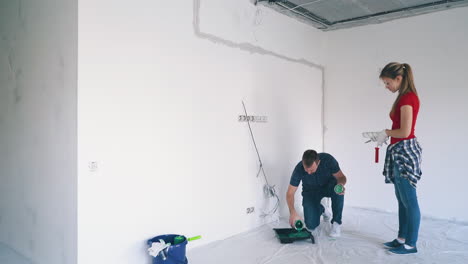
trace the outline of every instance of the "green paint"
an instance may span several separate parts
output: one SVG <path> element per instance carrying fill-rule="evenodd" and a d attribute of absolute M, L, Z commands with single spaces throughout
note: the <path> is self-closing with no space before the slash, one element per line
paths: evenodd
<path fill-rule="evenodd" d="M 310 234 L 304 230 L 305 231 L 290 232 L 292 233 L 287 234 L 287 237 L 292 238 L 309 238 L 310 236 Z"/>
<path fill-rule="evenodd" d="M 297 231 L 301 231 L 304 227 L 304 225 L 302 221 L 300 220 L 296 220 L 295 223 L 295 228 Z"/>
<path fill-rule="evenodd" d="M 180 244 L 181 243 L 185 241 L 185 237 L 183 236 L 176 236 L 174 239 L 174 245 Z"/>
<path fill-rule="evenodd" d="M 339 184 L 334 187 L 334 191 L 338 194 L 342 193 L 344 189 L 344 187 L 340 184 Z"/>

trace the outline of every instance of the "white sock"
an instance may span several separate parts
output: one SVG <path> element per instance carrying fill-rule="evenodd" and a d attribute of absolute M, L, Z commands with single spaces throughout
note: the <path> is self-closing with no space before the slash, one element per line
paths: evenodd
<path fill-rule="evenodd" d="M 406 241 L 399 238 L 396 238 L 396 239 L 400 244 L 404 244 L 405 242 Z"/>
<path fill-rule="evenodd" d="M 412 249 L 415 247 L 412 247 L 406 244 L 404 244 L 405 249 Z"/>

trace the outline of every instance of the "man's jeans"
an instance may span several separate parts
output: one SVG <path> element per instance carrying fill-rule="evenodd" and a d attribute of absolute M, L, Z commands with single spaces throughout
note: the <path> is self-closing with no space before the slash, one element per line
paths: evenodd
<path fill-rule="evenodd" d="M 401 177 L 400 173 L 396 164 L 395 163 L 393 173 L 394 171 L 394 179 L 395 193 L 398 201 L 399 215 L 399 228 L 398 237 L 407 239 L 405 243 L 410 246 L 415 246 L 418 238 L 418 234 L 420 223 L 420 211 L 417 198 L 416 188 L 411 185 L 408 179 Z"/>
<path fill-rule="evenodd" d="M 320 217 L 325 210 L 321 202 L 322 198 L 326 197 L 330 197 L 332 202 L 332 207 L 333 217 L 331 223 L 337 222 L 335 223 L 342 224 L 342 214 L 344 202 L 344 195 L 339 195 L 335 193 L 334 188 L 336 181 L 332 181 L 327 185 L 317 189 L 305 192 L 302 192 L 305 223 L 308 229 L 311 230 L 315 229 L 320 223 Z"/>

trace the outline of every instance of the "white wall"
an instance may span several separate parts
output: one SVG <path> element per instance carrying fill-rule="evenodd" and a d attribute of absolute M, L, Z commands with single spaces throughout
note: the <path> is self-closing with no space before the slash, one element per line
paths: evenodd
<path fill-rule="evenodd" d="M 422 179 L 418 184 L 418 194 L 422 215 L 444 218 L 455 218 L 459 220 L 468 220 L 468 211 L 463 203 L 465 176 L 464 170 L 466 142 L 463 137 L 468 133 L 468 124 L 466 120 L 468 109 L 466 102 L 468 95 L 466 80 L 468 49 L 468 7 L 451 10 L 375 25 L 331 32 L 327 36 L 329 57 L 326 62 L 326 103 L 325 118 L 328 131 L 325 135 L 325 150 L 336 155 L 342 165 L 342 169 L 349 177 L 349 183 L 346 204 L 350 205 L 396 211 L 397 203 L 394 196 L 393 185 L 385 185 L 382 173 L 383 162 L 377 164 L 373 163 L 373 145 L 365 144 L 360 132 L 369 131 L 378 131 L 385 128 L 391 128 L 391 122 L 388 115 L 395 96 L 390 93 L 378 81 L 379 70 L 388 62 L 395 61 L 408 63 L 413 67 L 416 85 L 422 102 L 415 133 L 423 148 L 423 172 Z M 384 156 L 384 149 L 380 149 L 380 155 Z"/>
<path fill-rule="evenodd" d="M 270 183 L 275 185 L 285 207 L 284 196 L 291 172 L 306 148 L 322 149 L 321 127 L 322 73 L 319 66 L 323 53 L 323 33 L 262 7 L 257 10 L 249 1 L 172 1 L 159 2 L 143 0 L 133 1 L 101 1 L 81 0 L 79 4 L 79 79 L 78 83 L 79 191 L 79 263 L 150 263 L 146 252 L 145 240 L 159 234 L 178 233 L 189 236 L 202 235 L 202 240 L 190 243 L 190 248 L 230 236 L 253 228 L 263 223 L 259 216 L 266 201 L 262 196 L 263 179 L 255 177 L 258 165 L 246 123 L 237 122 L 237 117 L 244 112 L 240 101 L 245 100 L 250 114 L 268 115 L 267 124 L 252 124 Z M 246 216 L 245 209 L 250 206 L 256 206 L 256 214 Z M 89 171 L 88 164 L 94 161 L 99 165 L 97 171 Z M 230 23 L 230 17 L 243 17 Z M 263 22 L 255 22 L 259 13 Z M 283 38 L 284 30 L 288 30 L 288 38 Z M 230 29 L 222 33 L 225 26 Z"/>
<path fill-rule="evenodd" d="M 0 205 L 0 243 L 4 243 L 34 263 L 53 264 L 76 263 L 77 248 L 76 213 L 77 208 L 76 120 L 77 10 L 76 1 L 56 1 L 52 0 L 30 1 L 11 0 L 0 2 Z"/>

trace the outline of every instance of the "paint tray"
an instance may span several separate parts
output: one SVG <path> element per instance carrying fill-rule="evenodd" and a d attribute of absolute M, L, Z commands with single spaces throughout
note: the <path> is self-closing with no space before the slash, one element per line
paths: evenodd
<path fill-rule="evenodd" d="M 276 229 L 272 229 L 275 231 L 276 235 L 282 244 L 289 243 L 293 243 L 294 241 L 310 239 L 313 244 L 315 244 L 315 240 L 311 232 L 306 229 L 302 229 L 301 231 L 297 231 L 296 229 L 290 228 L 274 228 Z"/>

